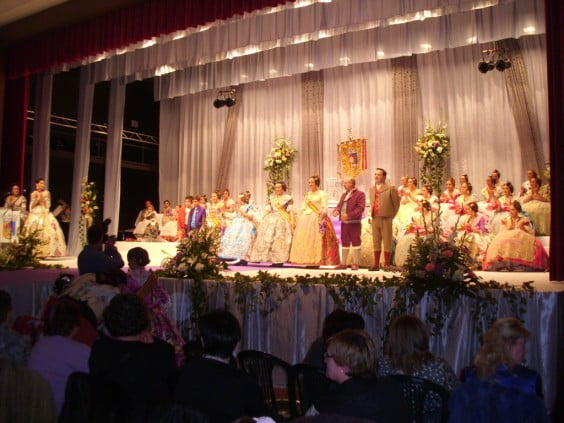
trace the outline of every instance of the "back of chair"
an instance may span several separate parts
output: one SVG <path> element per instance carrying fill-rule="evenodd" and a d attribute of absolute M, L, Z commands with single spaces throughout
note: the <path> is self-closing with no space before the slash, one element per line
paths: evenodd
<path fill-rule="evenodd" d="M 449 392 L 440 385 L 435 383 L 418 377 L 405 375 L 394 375 L 385 377 L 399 384 L 406 404 L 409 410 L 410 421 L 421 423 L 442 423 L 448 421 L 448 410 Z"/>
<path fill-rule="evenodd" d="M 273 374 L 276 368 L 281 369 L 285 375 L 287 384 L 286 388 L 288 395 L 288 400 L 291 405 L 295 402 L 293 390 L 293 377 L 292 366 L 283 360 L 265 352 L 250 350 L 240 352 L 237 356 L 240 367 L 248 374 L 256 380 L 262 391 L 267 405 L 274 416 L 280 416 L 282 410 L 280 409 L 275 391 Z"/>
<path fill-rule="evenodd" d="M 298 416 L 303 416 L 311 406 L 319 399 L 322 394 L 326 392 L 331 382 L 325 375 L 323 370 L 310 364 L 302 363 L 298 363 L 293 366 L 295 385 L 297 391 L 295 409 Z"/>

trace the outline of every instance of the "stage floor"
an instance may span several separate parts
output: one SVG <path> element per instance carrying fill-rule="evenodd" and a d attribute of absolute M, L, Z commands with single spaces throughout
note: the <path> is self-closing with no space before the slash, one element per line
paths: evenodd
<path fill-rule="evenodd" d="M 520 285 L 524 282 L 533 281 L 534 288 L 540 292 L 559 292 L 564 291 L 564 281 L 557 282 L 549 280 L 549 272 L 498 272 L 476 271 L 477 275 L 486 281 L 493 280 L 502 283 L 508 283 L 512 285 Z M 282 267 L 272 267 L 268 264 L 256 264 L 247 266 L 231 266 L 223 272 L 227 275 L 239 272 L 250 276 L 261 271 L 265 271 L 277 274 L 283 277 L 289 277 L 297 275 L 318 275 L 326 273 L 348 272 L 352 274 L 353 270 L 334 270 L 332 266 L 323 267 L 315 269 L 286 264 Z M 127 265 L 127 252 L 134 247 L 141 247 L 147 250 L 151 259 L 149 266 L 156 268 L 160 267 L 163 260 L 176 254 L 176 242 L 156 242 L 118 241 L 116 245 Z M 76 272 L 77 266 L 77 257 L 71 256 L 44 260 L 45 264 L 58 264 L 72 269 L 72 273 Z M 381 275 L 392 275 L 392 273 L 383 271 L 372 272 L 364 267 L 353 273 L 374 278 Z"/>

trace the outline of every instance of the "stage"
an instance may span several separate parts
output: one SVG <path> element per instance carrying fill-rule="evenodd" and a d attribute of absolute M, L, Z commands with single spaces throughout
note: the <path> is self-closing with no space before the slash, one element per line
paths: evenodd
<path fill-rule="evenodd" d="M 298 284 L 290 294 L 280 285 L 273 286 L 268 301 L 256 304 L 244 300 L 245 308 L 241 308 L 241 292 L 233 283 L 222 281 L 207 281 L 203 284 L 208 309 L 227 308 L 239 318 L 244 330 L 240 349 L 257 349 L 273 353 L 291 363 L 302 361 L 310 343 L 320 335 L 325 316 L 335 308 L 334 299 L 325 285 L 309 284 Z M 517 272 L 476 272 L 481 278 L 518 286 L 530 280 L 535 291 L 531 298 L 523 296 L 526 300 L 522 317 L 532 334 L 528 344 L 527 363 L 542 375 L 547 408 L 552 409 L 556 396 L 556 389 L 562 369 L 564 334 L 564 283 L 549 281 L 549 273 Z M 0 272 L 0 289 L 6 290 L 12 295 L 15 315 L 37 315 L 49 293 L 53 282 L 61 273 L 78 274 L 75 256 L 61 259 L 44 261 L 49 264 L 60 264 L 69 268 L 8 271 Z M 454 310 L 440 336 L 432 337 L 431 350 L 449 361 L 457 372 L 470 363 L 478 347 L 478 333 L 471 315 L 471 303 L 463 298 Z M 266 263 L 249 266 L 231 266 L 222 272 L 226 277 L 238 273 L 252 277 L 260 271 L 278 275 L 283 278 L 309 275 L 317 276 L 329 273 L 345 273 L 377 279 L 394 274 L 385 271 L 372 272 L 362 268 L 357 271 L 326 268 L 309 268 L 294 266 L 272 267 Z M 171 297 L 167 313 L 184 332 L 188 332 L 192 310 L 191 293 L 192 280 L 161 278 L 161 284 Z M 369 314 L 362 312 L 366 322 L 366 329 L 377 342 L 381 343 L 387 310 L 391 307 L 395 288 L 379 288 L 374 295 L 374 310 Z M 158 268 L 162 260 L 175 254 L 177 243 L 157 242 L 153 243 L 133 242 L 118 242 L 117 246 L 125 261 L 128 249 L 139 246 L 148 250 L 151 258 L 150 267 Z M 498 302 L 497 317 L 512 315 L 511 304 L 501 291 L 493 290 L 491 294 Z M 428 298 L 424 298 L 416 312 L 422 319 L 433 305 Z M 261 294 L 261 285 L 254 283 L 255 294 Z"/>

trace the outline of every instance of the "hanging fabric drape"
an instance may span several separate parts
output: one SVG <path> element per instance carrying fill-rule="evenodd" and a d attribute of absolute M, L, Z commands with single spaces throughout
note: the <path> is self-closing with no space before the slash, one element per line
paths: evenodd
<path fill-rule="evenodd" d="M 518 41 L 514 39 L 500 40 L 496 43 L 496 47 L 507 51 L 507 55 L 511 62 L 511 67 L 504 71 L 506 89 L 508 94 L 509 103 L 513 111 L 518 137 L 522 152 L 523 167 L 527 169 L 531 168 L 540 171 L 545 169 L 547 161 L 544 156 L 542 145 L 540 138 L 539 123 L 533 101 L 526 68 Z"/>
<path fill-rule="evenodd" d="M 322 147 L 323 133 L 323 115 L 324 89 L 323 74 L 320 70 L 319 72 L 310 72 L 303 74 L 301 78 L 302 82 L 302 129 L 301 134 L 303 147 L 300 153 L 299 167 L 300 181 L 306 181 L 311 175 L 316 175 L 320 177 L 323 188 L 324 176 L 322 163 L 323 153 Z"/>
<path fill-rule="evenodd" d="M 112 221 L 107 234 L 113 235 L 117 234 L 119 223 L 119 213 L 120 207 L 121 183 L 122 134 L 125 102 L 126 87 L 122 79 L 111 80 L 108 110 L 108 135 L 106 149 L 105 172 L 104 200 L 102 219 L 110 218 Z"/>
<path fill-rule="evenodd" d="M 71 202 L 71 218 L 69 230 L 69 237 L 67 245 L 67 255 L 77 255 L 82 249 L 79 238 L 79 230 L 81 215 L 81 210 L 80 203 L 82 191 L 82 183 L 88 178 L 88 174 L 90 159 L 90 140 L 94 91 L 94 84 L 89 83 L 85 71 L 81 70 L 79 86 L 79 98 L 75 147 Z"/>
<path fill-rule="evenodd" d="M 238 88 L 234 97 L 236 100 L 236 104 L 228 109 L 226 120 L 221 153 L 219 160 L 218 172 L 216 180 L 215 190 L 221 191 L 226 187 L 230 186 L 228 178 L 230 174 L 230 170 L 233 164 L 233 153 L 236 141 L 236 133 L 239 117 L 239 111 L 244 98 L 244 90 L 242 86 Z"/>
<path fill-rule="evenodd" d="M 31 180 L 34 181 L 38 178 L 43 178 L 49 181 L 50 141 L 50 123 L 52 92 L 52 75 L 47 72 L 36 77 L 34 121 L 33 126 L 33 142 L 31 174 Z"/>
<path fill-rule="evenodd" d="M 417 156 L 413 147 L 420 133 L 420 127 L 418 123 L 419 110 L 418 107 L 417 62 L 415 56 L 396 58 L 391 61 L 393 76 L 394 128 L 394 158 L 398 166 L 397 170 L 401 176 L 418 176 L 418 167 Z"/>

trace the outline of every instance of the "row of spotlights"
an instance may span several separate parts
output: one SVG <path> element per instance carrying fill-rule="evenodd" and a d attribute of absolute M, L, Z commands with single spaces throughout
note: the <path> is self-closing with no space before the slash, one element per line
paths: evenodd
<path fill-rule="evenodd" d="M 220 108 L 224 106 L 228 107 L 232 107 L 236 104 L 236 100 L 235 96 L 236 90 L 235 88 L 219 91 L 218 96 L 213 102 L 213 106 L 216 108 Z"/>
<path fill-rule="evenodd" d="M 478 70 L 482 73 L 486 73 L 489 71 L 493 70 L 494 68 L 502 72 L 511 67 L 511 62 L 508 60 L 500 59 L 495 62 L 491 60 L 487 62 L 485 61 L 481 61 L 478 65 Z"/>

